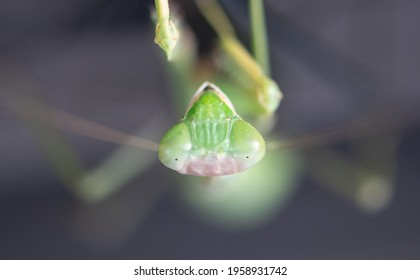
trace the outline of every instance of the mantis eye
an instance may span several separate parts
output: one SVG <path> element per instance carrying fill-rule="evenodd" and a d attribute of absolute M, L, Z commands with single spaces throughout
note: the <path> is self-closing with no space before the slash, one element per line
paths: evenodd
<path fill-rule="evenodd" d="M 158 152 L 158 156 L 160 161 L 166 166 L 172 169 L 179 171 L 182 167 L 189 156 L 192 145 L 191 140 L 189 129 L 185 123 L 182 122 L 169 129 L 163 137 L 159 145 Z"/>
<path fill-rule="evenodd" d="M 234 123 L 232 129 L 230 143 L 231 141 L 231 151 L 235 158 L 242 167 L 246 169 L 254 165 L 260 161 L 263 157 L 265 153 L 265 143 L 261 135 L 253 126 L 243 120 L 239 120 Z"/>

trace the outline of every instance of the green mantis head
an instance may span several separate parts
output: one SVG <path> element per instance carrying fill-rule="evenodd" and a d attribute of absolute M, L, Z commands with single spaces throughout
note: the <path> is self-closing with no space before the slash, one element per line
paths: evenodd
<path fill-rule="evenodd" d="M 158 153 L 160 161 L 166 166 L 183 174 L 202 176 L 218 176 L 232 174 L 245 170 L 259 162 L 265 154 L 265 143 L 261 135 L 253 126 L 241 119 L 234 109 L 232 104 L 226 95 L 217 87 L 209 82 L 205 82 L 192 98 L 185 115 L 180 122 L 168 130 L 161 140 Z"/>

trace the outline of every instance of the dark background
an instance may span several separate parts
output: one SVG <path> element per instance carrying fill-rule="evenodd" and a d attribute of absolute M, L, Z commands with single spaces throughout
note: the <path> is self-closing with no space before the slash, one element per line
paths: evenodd
<path fill-rule="evenodd" d="M 272 56 L 273 77 L 281 86 L 286 98 L 279 109 L 277 129 L 288 136 L 299 135 L 344 123 L 368 115 L 373 111 L 383 113 L 392 121 L 404 115 L 395 164 L 397 172 L 394 195 L 389 206 L 379 213 L 367 214 L 307 175 L 302 175 L 297 192 L 288 204 L 263 226 L 245 230 L 229 230 L 210 225 L 196 217 L 178 195 L 177 184 L 166 175 L 171 172 L 156 163 L 112 198 L 98 205 L 85 205 L 71 196 L 54 173 L 25 126 L 12 114 L 0 106 L 0 259 L 306 259 L 403 259 L 420 257 L 420 148 L 420 127 L 414 116 L 420 105 L 420 65 L 419 2 L 414 0 L 350 0 L 330 1 L 286 0 L 282 1 L 267 1 L 267 17 Z M 23 90 L 36 92 L 51 104 L 83 117 L 126 131 L 131 131 L 148 123 L 150 116 L 159 112 L 166 117 L 173 116 L 168 99 L 170 91 L 162 53 L 153 42 L 153 28 L 148 14 L 153 1 L 117 0 L 89 0 L 53 1 L 5 0 L 0 7 L 0 61 L 2 90 Z M 69 135 L 75 150 L 92 166 L 116 146 Z M 247 9 L 244 1 L 223 1 L 243 39 L 247 40 Z"/>

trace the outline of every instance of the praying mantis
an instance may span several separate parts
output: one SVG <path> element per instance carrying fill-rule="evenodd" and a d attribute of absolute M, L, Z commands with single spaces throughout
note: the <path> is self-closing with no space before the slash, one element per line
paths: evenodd
<path fill-rule="evenodd" d="M 202 176 L 207 178 L 188 178 L 187 187 L 196 188 L 185 192 L 197 197 L 189 200 L 214 209 L 209 213 L 223 212 L 218 219 L 226 223 L 241 225 L 252 224 L 276 207 L 280 196 L 287 197 L 282 187 L 277 187 L 279 183 L 293 173 L 285 167 L 279 176 L 268 176 L 271 166 L 279 165 L 280 161 L 257 164 L 265 155 L 265 142 L 258 130 L 240 117 L 234 108 L 234 104 L 243 105 L 246 109 L 238 108 L 246 114 L 261 119 L 262 124 L 270 121 L 280 102 L 282 95 L 276 83 L 268 77 L 269 67 L 267 59 L 267 44 L 265 36 L 254 39 L 260 41 L 254 48 L 259 57 L 260 64 L 254 59 L 235 37 L 233 28 L 217 1 L 196 1 L 199 9 L 217 33 L 221 58 L 238 72 L 239 78 L 227 79 L 217 73 L 208 76 L 226 89 L 230 89 L 230 99 L 216 84 L 204 82 L 190 100 L 185 114 L 180 123 L 173 127 L 164 135 L 159 147 L 159 157 L 163 164 L 184 174 Z M 170 61 L 174 59 L 179 34 L 185 34 L 189 31 L 176 32 L 169 14 L 168 1 L 155 1 L 157 7 L 157 22 L 155 42 L 164 49 Z M 253 13 L 254 33 L 265 34 L 264 14 L 262 1 L 250 1 L 250 8 Z M 190 61 L 191 48 L 181 46 L 178 55 L 184 61 Z M 210 185 L 214 189 L 219 189 L 215 195 L 206 194 L 207 190 L 203 191 L 204 185 Z M 186 66 L 183 71 L 193 75 L 190 69 Z M 289 156 L 289 165 L 294 166 L 294 160 Z M 250 173 L 239 173 L 251 167 Z M 186 78 L 185 84 L 191 84 L 191 79 Z M 208 197 L 204 203 L 199 197 Z M 216 176 L 229 175 L 222 178 Z M 267 181 L 260 178 L 269 178 Z M 253 193 L 258 191 L 260 195 Z M 248 206 L 249 211 L 244 210 Z"/>
<path fill-rule="evenodd" d="M 177 36 L 169 35 L 170 40 L 180 40 L 175 44 L 167 44 L 180 47 L 179 51 L 184 53 L 176 54 L 176 48 L 170 51 L 171 61 L 168 66 L 173 83 L 173 91 L 182 92 L 186 97 L 177 96 L 179 107 L 189 107 L 186 100 L 190 100 L 196 90 L 199 96 L 209 88 L 205 87 L 197 91 L 202 81 L 211 79 L 215 86 L 211 85 L 209 91 L 229 93 L 230 101 L 238 112 L 246 120 L 253 118 L 260 131 L 267 135 L 271 129 L 272 121 L 280 99 L 277 94 L 270 94 L 277 91 L 276 86 L 268 75 L 268 68 L 263 59 L 244 54 L 244 48 L 233 35 L 229 22 L 221 28 L 216 25 L 218 21 L 213 19 L 215 13 L 206 8 L 201 10 L 218 34 L 220 44 L 217 49 L 216 54 L 220 67 L 224 71 L 212 71 L 211 67 L 199 69 L 194 58 L 188 55 L 194 52 L 194 48 L 185 36 L 191 36 L 187 29 L 183 35 L 181 31 Z M 188 203 L 195 207 L 195 211 L 200 212 L 214 222 L 218 222 L 226 225 L 250 227 L 263 222 L 271 216 L 291 195 L 295 189 L 293 182 L 296 178 L 301 162 L 296 154 L 273 149 L 269 150 L 261 161 L 247 171 L 220 177 L 193 177 L 186 175 L 180 177 L 184 182 L 181 187 L 183 195 Z M 73 191 L 84 200 L 91 201 L 100 201 L 106 199 L 122 186 L 128 177 L 114 175 L 119 172 L 115 165 L 123 166 L 124 172 L 128 172 L 127 164 L 116 164 L 114 160 L 110 160 L 92 173 L 81 176 L 68 179 Z M 123 150 L 113 158 L 124 158 L 123 163 L 131 153 Z M 193 80 L 189 77 L 196 69 L 200 77 Z M 233 74 L 227 81 L 222 77 L 227 73 Z M 260 52 L 263 58 L 267 53 L 260 49 L 254 53 Z M 246 62 L 247 67 L 240 65 L 237 61 Z M 110 173 L 111 165 L 114 171 L 110 177 L 105 175 Z M 177 55 L 184 58 L 176 62 Z M 235 77 L 236 72 L 245 77 Z M 269 95 L 261 95 L 265 90 Z M 257 1 L 250 1 L 254 6 Z M 276 146 L 276 142 L 268 142 Z M 328 158 L 336 158 L 334 154 Z M 156 1 L 157 4 L 166 1 Z M 253 32 L 261 34 L 266 32 Z M 256 39 L 261 43 L 262 39 Z"/>

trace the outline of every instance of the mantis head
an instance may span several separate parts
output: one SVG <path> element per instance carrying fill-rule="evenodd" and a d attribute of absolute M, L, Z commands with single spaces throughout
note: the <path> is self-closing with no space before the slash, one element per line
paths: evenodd
<path fill-rule="evenodd" d="M 160 161 L 166 166 L 183 174 L 199 176 L 219 176 L 237 173 L 245 170 L 257 164 L 263 157 L 265 153 L 265 143 L 260 133 L 250 124 L 240 118 L 229 99 L 218 87 L 206 81 L 191 99 L 184 118 L 166 132 L 159 145 L 158 154 Z"/>

